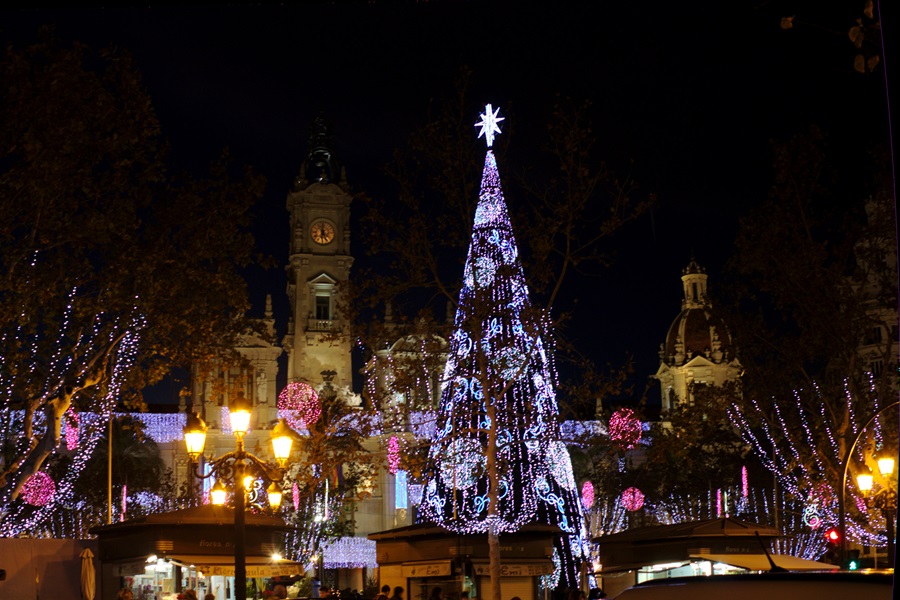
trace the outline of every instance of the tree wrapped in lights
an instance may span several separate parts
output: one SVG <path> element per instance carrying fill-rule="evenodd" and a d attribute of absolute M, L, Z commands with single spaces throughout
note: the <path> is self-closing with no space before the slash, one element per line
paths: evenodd
<path fill-rule="evenodd" d="M 564 585 L 575 586 L 584 553 L 580 542 L 584 523 L 568 451 L 560 440 L 552 343 L 546 315 L 532 307 L 493 152 L 489 147 L 485 159 L 478 205 L 444 374 L 437 427 L 425 471 L 425 489 L 420 510 L 420 520 L 437 523 L 454 532 L 488 533 L 491 556 L 492 593 L 498 598 L 499 586 L 499 534 L 516 530 L 531 521 L 557 525 L 566 533 L 557 546 Z M 480 124 L 490 147 L 499 119 L 489 104 Z"/>
<path fill-rule="evenodd" d="M 841 398 L 829 401 L 817 389 L 795 391 L 791 401 L 774 399 L 767 408 L 756 400 L 750 400 L 747 411 L 733 406 L 730 413 L 746 443 L 750 445 L 762 465 L 776 477 L 785 496 L 784 502 L 802 506 L 800 513 L 814 514 L 815 519 L 807 518 L 800 531 L 809 531 L 840 523 L 839 493 L 844 467 L 842 461 L 852 440 L 861 433 L 865 436 L 850 459 L 851 464 L 878 472 L 873 454 L 881 449 L 897 447 L 897 414 L 891 411 L 875 420 L 866 431 L 860 431 L 868 418 L 878 412 L 881 404 L 873 383 L 867 394 L 853 394 L 848 383 Z M 864 499 L 855 486 L 854 469 L 850 468 L 846 483 L 845 513 L 849 518 L 844 536 L 847 540 L 866 545 L 884 545 L 883 524 L 878 515 L 866 514 Z"/>
<path fill-rule="evenodd" d="M 314 397 L 304 392 L 304 411 L 307 416 L 314 415 L 305 422 L 306 430 L 295 438 L 296 448 L 307 460 L 291 465 L 286 478 L 291 482 L 291 503 L 295 510 L 284 515 L 292 528 L 286 538 L 286 555 L 293 560 L 307 564 L 327 541 L 353 534 L 352 511 L 346 511 L 347 506 L 370 495 L 373 489 L 368 484 L 375 476 L 379 456 L 363 447 L 364 440 L 375 434 L 376 419 L 371 411 L 353 407 L 358 401 L 348 389 L 335 390 L 330 382 L 326 382 Z M 293 384 L 289 384 L 288 389 L 299 389 Z"/>
<path fill-rule="evenodd" d="M 0 536 L 34 532 L 67 498 L 116 405 L 141 406 L 140 390 L 161 380 L 171 369 L 226 354 L 246 330 L 247 287 L 238 270 L 252 259 L 252 237 L 245 231 L 247 210 L 262 192 L 262 181 L 248 173 L 236 176 L 226 157 L 212 165 L 207 179 L 168 174 L 166 148 L 152 104 L 129 57 L 115 51 L 95 52 L 84 46 L 65 48 L 52 39 L 22 49 L 10 47 L 0 62 L 0 88 L 6 91 L 0 116 L 0 137 L 6 141 L 0 152 L 0 214 L 6 215 L 0 228 L 0 444 Z M 54 473 L 58 491 L 48 504 L 35 508 L 21 501 L 22 486 L 33 473 L 47 471 L 63 449 L 61 430 L 70 409 L 82 415 L 68 442 L 77 445 L 63 474 Z"/>

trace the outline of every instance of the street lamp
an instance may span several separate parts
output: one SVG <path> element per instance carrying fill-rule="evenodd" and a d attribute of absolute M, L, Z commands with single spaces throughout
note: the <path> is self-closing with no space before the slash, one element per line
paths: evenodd
<path fill-rule="evenodd" d="M 847 556 L 846 549 L 846 514 L 845 509 L 848 472 L 852 455 L 859 441 L 869 426 L 880 416 L 889 410 L 896 410 L 900 405 L 900 401 L 895 401 L 878 410 L 871 417 L 858 431 L 842 458 L 842 475 L 838 492 L 839 529 L 841 533 L 840 548 L 840 564 L 844 565 Z"/>
<path fill-rule="evenodd" d="M 245 499 L 245 476 L 260 476 L 269 481 L 268 497 L 271 508 L 277 509 L 283 496 L 279 484 L 283 479 L 293 440 L 290 428 L 280 420 L 271 433 L 272 450 L 277 463 L 272 464 L 244 450 L 244 437 L 249 429 L 251 407 L 240 391 L 229 407 L 231 428 L 236 440 L 235 450 L 209 461 L 210 471 L 204 474 L 197 472 L 196 465 L 194 470 L 197 477 L 202 478 L 216 477 L 216 483 L 211 491 L 212 502 L 219 505 L 224 504 L 226 495 L 225 481 L 231 481 L 234 492 L 235 561 L 235 600 L 246 600 Z M 202 453 L 205 443 L 207 427 L 195 412 L 188 417 L 184 432 L 185 442 L 191 461 L 196 462 Z"/>
<path fill-rule="evenodd" d="M 897 509 L 897 493 L 892 476 L 894 471 L 895 459 L 888 457 L 882 457 L 877 460 L 879 471 L 885 484 L 881 484 L 873 493 L 875 483 L 873 474 L 864 472 L 857 475 L 857 483 L 859 490 L 864 494 L 868 508 L 879 508 L 886 523 L 888 563 L 893 566 L 894 562 L 894 526 L 893 519 Z"/>

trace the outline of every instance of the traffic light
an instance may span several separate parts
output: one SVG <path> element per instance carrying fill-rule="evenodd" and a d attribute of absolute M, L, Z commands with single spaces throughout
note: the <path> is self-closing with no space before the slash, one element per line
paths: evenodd
<path fill-rule="evenodd" d="M 851 571 L 858 570 L 860 567 L 860 549 L 851 549 L 847 551 L 847 559 L 844 568 Z"/>
<path fill-rule="evenodd" d="M 840 564 L 840 556 L 841 534 L 839 528 L 833 527 L 825 531 L 824 535 L 826 542 L 826 551 L 823 560 L 831 564 Z"/>

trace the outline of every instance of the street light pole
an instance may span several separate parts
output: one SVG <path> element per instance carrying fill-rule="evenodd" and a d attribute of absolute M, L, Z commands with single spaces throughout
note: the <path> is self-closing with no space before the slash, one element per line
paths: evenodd
<path fill-rule="evenodd" d="M 234 492 L 234 538 L 235 572 L 234 591 L 236 600 L 246 600 L 246 576 L 245 473 L 260 475 L 271 482 L 268 491 L 269 504 L 276 510 L 281 503 L 282 495 L 279 483 L 283 478 L 292 443 L 292 430 L 281 420 L 271 431 L 271 440 L 276 464 L 271 464 L 244 450 L 244 435 L 249 429 L 250 407 L 239 391 L 230 408 L 230 419 L 236 442 L 235 450 L 209 462 L 210 472 L 203 475 L 196 470 L 196 461 L 203 451 L 207 428 L 204 422 L 195 413 L 189 416 L 184 431 L 185 442 L 189 456 L 195 464 L 195 475 L 200 478 L 216 477 L 217 481 L 212 494 L 214 503 L 224 503 L 225 490 L 223 480 L 231 480 Z"/>
<path fill-rule="evenodd" d="M 883 413 L 892 408 L 896 408 L 900 405 L 900 401 L 896 401 L 878 410 L 861 428 L 860 428 L 851 445 L 844 455 L 842 465 L 842 477 L 838 495 L 839 503 L 839 526 L 841 534 L 840 545 L 840 562 L 842 567 L 846 561 L 846 517 L 845 510 L 847 479 L 849 465 L 853 453 L 858 443 L 866 429 Z"/>

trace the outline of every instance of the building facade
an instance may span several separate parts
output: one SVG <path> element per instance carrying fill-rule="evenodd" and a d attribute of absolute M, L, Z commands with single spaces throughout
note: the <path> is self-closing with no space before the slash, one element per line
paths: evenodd
<path fill-rule="evenodd" d="M 660 365 L 654 377 L 661 385 L 661 403 L 663 415 L 674 409 L 679 402 L 691 401 L 693 385 L 721 386 L 728 382 L 735 382 L 739 380 L 743 371 L 731 336 L 724 322 L 713 313 L 708 294 L 708 277 L 704 269 L 693 259 L 682 271 L 683 298 L 681 309 L 669 328 L 664 342 L 659 346 Z"/>

